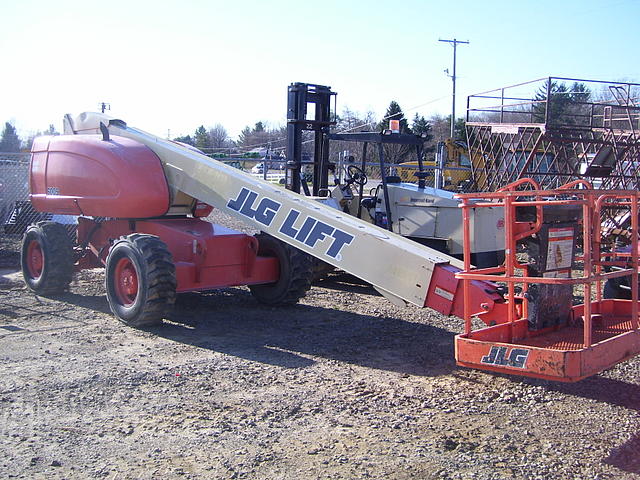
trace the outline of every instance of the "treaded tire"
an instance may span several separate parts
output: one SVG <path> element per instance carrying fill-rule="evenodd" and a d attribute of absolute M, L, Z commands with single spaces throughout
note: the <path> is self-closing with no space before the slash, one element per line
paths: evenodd
<path fill-rule="evenodd" d="M 60 294 L 67 290 L 72 279 L 74 259 L 73 254 L 73 247 L 67 231 L 64 226 L 58 223 L 49 221 L 42 221 L 28 227 L 23 237 L 21 253 L 21 265 L 24 280 L 29 289 L 42 296 Z"/>
<path fill-rule="evenodd" d="M 107 257 L 105 281 L 108 302 L 111 310 L 119 320 L 133 327 L 146 327 L 160 324 L 174 306 L 176 295 L 176 284 L 175 266 L 168 246 L 156 236 L 145 234 L 131 234 L 117 240 L 111 248 Z"/>
<path fill-rule="evenodd" d="M 280 267 L 280 276 L 277 282 L 268 284 L 250 285 L 250 291 L 259 302 L 269 305 L 291 305 L 296 303 L 303 297 L 310 288 L 313 275 L 313 266 L 312 257 L 296 248 L 289 245 L 265 233 L 256 234 L 259 244 L 258 255 L 277 257 Z"/>

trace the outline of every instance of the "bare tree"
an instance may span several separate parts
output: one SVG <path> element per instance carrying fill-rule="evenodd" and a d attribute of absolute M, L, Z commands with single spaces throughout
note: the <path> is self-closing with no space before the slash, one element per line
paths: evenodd
<path fill-rule="evenodd" d="M 281 127 L 271 128 L 261 121 L 257 121 L 253 128 L 248 126 L 243 129 L 238 138 L 237 145 L 245 151 L 254 150 L 261 153 L 268 150 L 270 155 L 274 152 L 284 151 L 286 143 L 286 127 Z"/>
<path fill-rule="evenodd" d="M 212 148 L 216 149 L 227 148 L 233 146 L 233 143 L 230 138 L 227 131 L 222 124 L 218 123 L 208 130 L 208 135 L 210 139 L 210 144 Z"/>

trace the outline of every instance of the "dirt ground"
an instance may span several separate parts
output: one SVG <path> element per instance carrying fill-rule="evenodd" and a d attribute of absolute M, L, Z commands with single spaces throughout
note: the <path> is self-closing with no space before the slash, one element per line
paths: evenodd
<path fill-rule="evenodd" d="M 462 322 L 425 309 L 394 307 L 370 287 L 346 275 L 334 274 L 320 283 L 294 308 L 267 308 L 257 303 L 246 288 L 231 288 L 213 293 L 182 295 L 170 321 L 155 329 L 137 330 L 124 326 L 110 314 L 104 293 L 102 270 L 84 271 L 76 277 L 69 293 L 56 298 L 38 297 L 26 290 L 15 271 L 19 262 L 16 237 L 0 237 L 0 477 L 31 479 L 93 478 L 104 479 L 505 479 L 640 479 L 640 359 L 630 360 L 600 375 L 571 385 L 490 374 L 456 367 L 453 357 L 453 336 L 462 329 Z"/>

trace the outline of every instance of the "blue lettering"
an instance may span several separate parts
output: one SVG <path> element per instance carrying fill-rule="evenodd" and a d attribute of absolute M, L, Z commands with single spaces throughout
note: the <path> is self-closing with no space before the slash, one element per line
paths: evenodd
<path fill-rule="evenodd" d="M 256 211 L 252 209 L 252 207 L 258 195 L 256 192 L 250 191 L 247 198 L 244 203 L 240 211 L 244 215 L 250 218 L 255 218 Z"/>
<path fill-rule="evenodd" d="M 279 232 L 314 249 L 318 242 L 323 242 L 328 236 L 333 239 L 325 254 L 340 261 L 340 253 L 343 247 L 350 244 L 353 240 L 353 236 L 330 225 L 308 216 L 299 228 L 294 227 L 301 214 L 298 210 L 291 209 L 280 227 Z M 253 207 L 258 198 L 259 194 L 253 191 L 243 187 L 236 198 L 228 200 L 227 207 L 266 226 L 270 226 L 280 208 L 281 204 L 267 197 L 262 198 L 255 209 Z M 522 352 L 517 352 L 511 360 L 515 363 L 522 363 Z M 497 358 L 493 361 L 505 361 L 505 358 Z M 506 352 L 502 352 L 502 357 L 504 357 Z"/>
<path fill-rule="evenodd" d="M 266 226 L 270 225 L 281 205 L 281 204 L 271 199 L 264 197 L 260 202 L 255 210 L 252 208 L 259 194 L 246 188 L 242 188 L 236 199 L 229 200 L 227 205 L 230 209 L 234 210 L 251 219 L 254 219 L 258 222 Z"/>
<path fill-rule="evenodd" d="M 319 221 L 317 222 L 305 241 L 304 243 L 308 246 L 313 248 L 318 241 L 322 241 L 326 236 L 332 234 L 336 228 L 331 227 L 331 226 Z"/>
<path fill-rule="evenodd" d="M 227 206 L 232 209 L 239 212 L 246 199 L 249 192 L 249 190 L 245 188 L 242 188 L 237 198 L 233 200 L 229 200 Z"/>
<path fill-rule="evenodd" d="M 481 363 L 485 364 L 501 366 L 508 366 L 518 368 L 525 368 L 530 350 L 526 349 L 516 348 L 512 348 L 507 357 L 508 348 L 501 346 L 492 346 L 488 355 L 481 357 Z"/>
<path fill-rule="evenodd" d="M 340 253 L 341 249 L 346 245 L 350 244 L 354 238 L 353 236 L 347 233 L 337 229 L 330 235 L 335 239 L 332 244 L 327 251 L 327 255 L 333 258 L 337 258 Z"/>
<path fill-rule="evenodd" d="M 295 222 L 299 216 L 299 212 L 295 210 L 291 210 L 280 228 L 280 232 L 292 238 L 295 238 L 299 231 L 293 227 Z"/>
<path fill-rule="evenodd" d="M 265 197 L 261 201 L 258 207 L 255 212 L 254 216 L 256 220 L 266 226 L 270 225 L 274 218 L 276 213 L 281 205 L 278 203 L 270 199 Z"/>
<path fill-rule="evenodd" d="M 304 242 L 316 221 L 313 217 L 308 217 L 304 222 L 298 233 L 295 238 L 297 240 L 301 242 Z"/>

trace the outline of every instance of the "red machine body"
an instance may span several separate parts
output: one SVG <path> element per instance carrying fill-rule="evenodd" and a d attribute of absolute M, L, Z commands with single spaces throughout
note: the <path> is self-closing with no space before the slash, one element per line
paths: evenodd
<path fill-rule="evenodd" d="M 115 239 L 135 233 L 149 234 L 159 237 L 167 246 L 172 255 L 177 283 L 176 292 L 199 291 L 241 285 L 250 285 L 276 282 L 279 277 L 279 264 L 277 258 L 273 257 L 258 256 L 258 240 L 253 236 L 196 218 L 168 218 L 149 220 L 112 220 L 100 222 L 81 216 L 78 227 L 78 238 L 80 242 L 85 242 L 93 254 L 82 257 L 79 268 L 89 268 L 102 266 L 105 262 L 111 245 Z"/>
<path fill-rule="evenodd" d="M 145 218 L 161 216 L 167 212 L 170 204 L 169 190 L 161 163 L 156 154 L 147 147 L 133 140 L 114 136 L 108 141 L 103 141 L 100 135 L 62 135 L 36 138 L 33 145 L 30 178 L 30 200 L 37 211 L 61 214 L 124 218 Z"/>
<path fill-rule="evenodd" d="M 78 215 L 77 244 L 84 246 L 83 254 L 78 258 L 77 269 L 105 266 L 111 247 L 118 239 L 135 233 L 154 235 L 164 242 L 170 251 L 175 268 L 176 292 L 204 290 L 240 285 L 251 285 L 277 282 L 280 271 L 277 257 L 258 256 L 259 245 L 256 237 L 239 232 L 196 218 L 165 215 L 171 204 L 171 196 L 162 165 L 156 154 L 143 144 L 124 137 L 112 136 L 106 140 L 100 135 L 65 135 L 36 138 L 33 145 L 30 178 L 31 202 L 36 210 L 57 214 Z M 211 211 L 211 207 L 198 201 L 193 212 L 194 217 L 207 216 Z M 87 217 L 104 217 L 95 220 Z"/>

